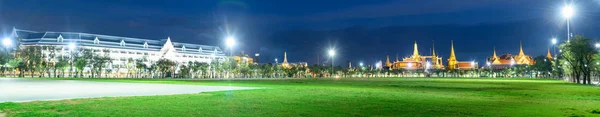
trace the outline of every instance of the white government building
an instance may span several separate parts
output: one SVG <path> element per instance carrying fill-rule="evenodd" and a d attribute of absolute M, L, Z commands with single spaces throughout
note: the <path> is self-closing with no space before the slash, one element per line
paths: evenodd
<path fill-rule="evenodd" d="M 13 28 L 11 36 L 12 39 L 19 40 L 19 46 L 23 47 L 28 46 L 56 46 L 56 56 L 68 57 L 72 47 L 75 51 L 83 49 L 90 49 L 99 55 L 104 55 L 105 53 L 99 50 L 107 49 L 111 51 L 108 53 L 113 60 L 111 67 L 119 66 L 125 64 L 129 58 L 136 59 L 146 58 L 147 65 L 162 58 L 168 59 L 180 63 L 187 64 L 187 62 L 194 61 L 209 63 L 216 59 L 225 59 L 225 54 L 219 47 L 215 46 L 203 45 L 186 43 L 172 42 L 170 38 L 162 39 L 145 39 L 105 35 L 74 32 L 53 32 L 47 31 L 43 32 L 24 30 Z M 49 54 L 49 50 L 42 50 L 42 54 Z M 52 58 L 45 58 L 48 60 L 57 60 Z"/>

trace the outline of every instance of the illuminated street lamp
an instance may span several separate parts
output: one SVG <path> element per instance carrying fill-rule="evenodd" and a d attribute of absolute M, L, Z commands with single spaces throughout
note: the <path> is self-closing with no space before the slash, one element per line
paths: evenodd
<path fill-rule="evenodd" d="M 12 45 L 12 40 L 9 38 L 4 38 L 2 41 L 4 46 L 7 47 Z"/>
<path fill-rule="evenodd" d="M 235 38 L 232 36 L 228 36 L 225 41 L 227 47 L 230 48 L 230 56 L 232 56 L 233 49 L 233 45 L 234 47 L 236 43 L 235 41 Z"/>
<path fill-rule="evenodd" d="M 233 48 L 235 45 L 236 44 L 235 39 L 233 36 L 228 36 L 225 40 L 225 42 L 226 46 L 230 49 L 229 52 L 230 50 L 230 55 L 232 58 L 233 60 Z M 229 72 L 231 72 L 232 67 L 233 69 L 233 64 L 231 64 Z"/>
<path fill-rule="evenodd" d="M 567 31 L 568 41 L 566 42 L 569 42 L 571 37 L 570 28 L 570 19 L 574 16 L 575 12 L 575 11 L 572 5 L 567 5 L 563 7 L 561 12 L 564 18 L 566 19 L 567 23 Z"/>
<path fill-rule="evenodd" d="M 597 48 L 600 48 L 600 43 L 595 43 L 595 45 L 593 45 Z"/>

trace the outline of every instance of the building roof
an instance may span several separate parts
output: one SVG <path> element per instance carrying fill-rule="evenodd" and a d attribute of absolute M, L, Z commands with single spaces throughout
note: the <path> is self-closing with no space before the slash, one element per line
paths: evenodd
<path fill-rule="evenodd" d="M 53 32 L 49 31 L 41 32 L 34 31 L 24 30 L 13 28 L 12 37 L 21 39 L 21 45 L 60 45 L 64 46 L 70 43 L 74 43 L 81 46 L 98 47 L 108 48 L 127 49 L 143 50 L 154 51 L 159 51 L 163 46 L 171 38 L 163 39 L 146 39 L 126 37 L 114 36 L 107 35 L 95 34 L 76 32 Z M 215 46 L 185 43 L 175 42 L 171 42 L 173 46 L 178 53 L 199 54 L 207 54 L 224 55 L 223 51 L 219 47 Z"/>

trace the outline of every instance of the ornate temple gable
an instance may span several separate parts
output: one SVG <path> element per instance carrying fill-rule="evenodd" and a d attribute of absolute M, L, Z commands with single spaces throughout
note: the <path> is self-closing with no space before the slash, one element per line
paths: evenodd
<path fill-rule="evenodd" d="M 17 31 L 15 27 L 13 27 L 13 29 L 11 33 L 11 37 L 15 38 L 19 36 L 17 33 Z"/>
<path fill-rule="evenodd" d="M 60 33 L 59 36 L 57 38 L 57 42 L 63 42 L 64 39 Z"/>
<path fill-rule="evenodd" d="M 161 49 L 160 52 L 162 54 L 161 58 L 165 58 L 169 59 L 173 58 L 176 53 L 175 49 L 171 42 L 170 37 L 168 37 L 165 43 Z"/>

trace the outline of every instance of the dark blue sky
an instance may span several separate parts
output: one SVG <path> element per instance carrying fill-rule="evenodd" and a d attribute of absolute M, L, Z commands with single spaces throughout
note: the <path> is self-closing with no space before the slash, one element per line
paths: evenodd
<path fill-rule="evenodd" d="M 421 53 L 428 55 L 432 40 L 436 41 L 436 51 L 447 60 L 450 40 L 454 40 L 458 58 L 462 61 L 483 61 L 485 57 L 491 56 L 493 47 L 497 48 L 499 54 L 504 53 L 517 54 L 519 41 L 523 42 L 525 53 L 533 56 L 544 55 L 549 45 L 549 39 L 553 37 L 564 40 L 566 36 L 565 23 L 560 14 L 560 8 L 567 2 L 560 0 L 405 0 L 213 0 L 168 1 L 142 0 L 62 0 L 58 1 L 16 0 L 1 0 L 0 5 L 0 27 L 6 36 L 12 27 L 23 29 L 42 31 L 63 31 L 82 32 L 151 39 L 163 39 L 169 36 L 175 41 L 223 46 L 223 37 L 228 32 L 236 37 L 241 44 L 235 50 L 243 50 L 247 53 L 261 52 L 261 62 L 272 62 L 274 58 L 282 58 L 284 50 L 288 52 L 289 62 L 305 61 L 314 64 L 319 56 L 322 62 L 326 60 L 325 53 L 330 46 L 337 48 L 336 64 L 344 65 L 349 61 L 363 61 L 369 65 L 377 60 L 384 60 L 386 55 L 403 57 L 411 54 L 413 41 L 418 41 Z M 572 1 L 578 12 L 572 20 L 572 32 L 596 39 L 600 36 L 597 31 L 600 27 L 600 0 Z"/>

